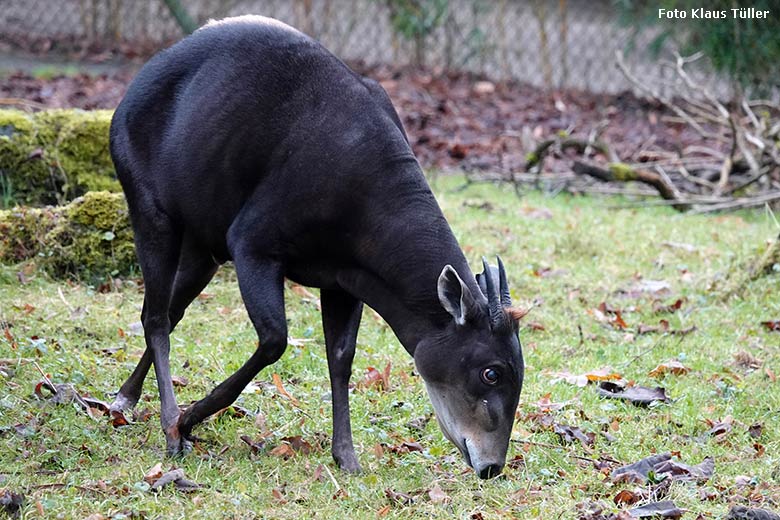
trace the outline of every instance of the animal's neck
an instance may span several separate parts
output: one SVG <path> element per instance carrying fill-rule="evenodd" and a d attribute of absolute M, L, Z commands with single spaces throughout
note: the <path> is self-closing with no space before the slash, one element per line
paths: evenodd
<path fill-rule="evenodd" d="M 393 199 L 383 204 L 382 212 L 376 211 L 382 218 L 375 222 L 363 251 L 362 266 L 365 270 L 358 278 L 356 294 L 378 312 L 390 325 L 407 351 L 412 355 L 419 340 L 427 334 L 444 327 L 452 318 L 440 304 L 437 291 L 438 277 L 446 265 L 451 265 L 476 295 L 479 290 L 460 247 L 424 179 L 420 174 L 410 175 L 396 185 L 384 197 Z"/>

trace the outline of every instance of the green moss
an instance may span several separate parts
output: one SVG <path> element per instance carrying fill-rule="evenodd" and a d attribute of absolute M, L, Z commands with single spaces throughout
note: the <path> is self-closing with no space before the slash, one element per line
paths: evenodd
<path fill-rule="evenodd" d="M 36 205 L 57 204 L 70 200 L 91 190 L 120 191 L 108 149 L 108 137 L 111 115 L 108 111 L 53 110 L 30 114 L 14 110 L 0 110 L 0 184 L 3 188 L 3 204 L 7 207 L 14 204 Z"/>
<path fill-rule="evenodd" d="M 98 278 L 107 275 L 127 274 L 136 269 L 135 253 L 131 228 L 124 196 L 120 193 L 100 192 L 90 192 L 64 206 L 40 208 L 17 208 L 0 212 L 0 261 L 8 264 L 31 259 L 54 278 Z"/>
<path fill-rule="evenodd" d="M 4 263 L 16 263 L 36 256 L 45 242 L 46 235 L 60 220 L 64 212 L 63 208 L 59 207 L 31 208 L 25 207 L 19 207 L 0 212 L 0 260 Z"/>
<path fill-rule="evenodd" d="M 623 182 L 627 181 L 636 180 L 636 174 L 632 168 L 624 163 L 610 163 L 609 168 L 610 172 L 615 176 L 616 180 L 623 181 Z"/>
<path fill-rule="evenodd" d="M 17 110 L 0 110 L 0 136 L 9 136 L 16 132 L 25 132 L 30 133 L 33 129 L 32 121 L 28 114 Z"/>
<path fill-rule="evenodd" d="M 55 167 L 47 160 L 38 140 L 36 127 L 32 116 L 19 111 L 9 110 L 0 110 L 0 177 L 4 190 L 3 205 L 7 207 L 15 203 L 36 205 L 57 202 L 64 180 Z"/>

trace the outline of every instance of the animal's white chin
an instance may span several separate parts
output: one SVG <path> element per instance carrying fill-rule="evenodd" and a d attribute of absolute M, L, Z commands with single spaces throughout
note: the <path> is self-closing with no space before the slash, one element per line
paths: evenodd
<path fill-rule="evenodd" d="M 451 419 L 451 414 L 449 409 L 441 398 L 435 387 L 426 383 L 426 389 L 433 406 L 436 418 L 441 430 L 444 435 L 452 444 L 456 446 L 469 466 L 471 466 L 471 460 L 465 437 L 462 436 Z"/>

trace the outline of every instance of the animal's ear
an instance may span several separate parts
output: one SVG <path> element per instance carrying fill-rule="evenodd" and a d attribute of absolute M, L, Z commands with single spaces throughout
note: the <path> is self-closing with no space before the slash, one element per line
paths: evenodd
<path fill-rule="evenodd" d="M 470 290 L 463 281 L 451 265 L 446 265 L 439 276 L 437 289 L 440 303 L 447 312 L 452 315 L 458 325 L 463 325 L 471 318 L 475 316 L 480 312 L 480 308 Z"/>

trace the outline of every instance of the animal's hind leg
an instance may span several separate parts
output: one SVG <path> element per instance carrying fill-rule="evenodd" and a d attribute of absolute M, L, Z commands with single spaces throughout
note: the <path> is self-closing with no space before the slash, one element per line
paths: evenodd
<path fill-rule="evenodd" d="M 161 404 L 161 425 L 166 438 L 167 452 L 172 455 L 187 450 L 190 446 L 179 435 L 177 427 L 179 412 L 171 381 L 169 360 L 170 348 L 169 333 L 171 329 L 171 321 L 169 317 L 169 309 L 182 243 L 182 232 L 176 228 L 167 215 L 151 205 L 137 205 L 133 208 L 139 213 L 135 215 L 131 209 L 131 218 L 138 215 L 143 215 L 143 220 L 133 222 L 135 234 L 136 252 L 143 275 L 145 284 L 144 308 L 142 318 L 147 349 L 151 354 L 157 381 Z"/>
<path fill-rule="evenodd" d="M 287 327 L 284 308 L 284 278 L 281 264 L 271 259 L 254 257 L 252 252 L 233 251 L 233 257 L 241 293 L 250 318 L 257 332 L 259 340 L 258 348 L 246 363 L 204 398 L 190 406 L 182 415 L 179 422 L 178 431 L 184 437 L 189 437 L 192 428 L 214 413 L 234 402 L 241 392 L 262 368 L 275 362 L 283 354 L 287 344 Z"/>
<path fill-rule="evenodd" d="M 171 333 L 182 317 L 186 308 L 210 281 L 219 266 L 210 254 L 190 244 L 185 239 L 185 243 L 181 250 L 168 312 Z M 110 411 L 113 416 L 122 415 L 133 408 L 139 399 L 142 391 L 143 383 L 152 364 L 152 350 L 146 348 L 138 364 L 130 376 L 121 387 L 114 401 L 110 407 Z M 146 305 L 142 313 L 142 323 L 146 315 Z"/>

